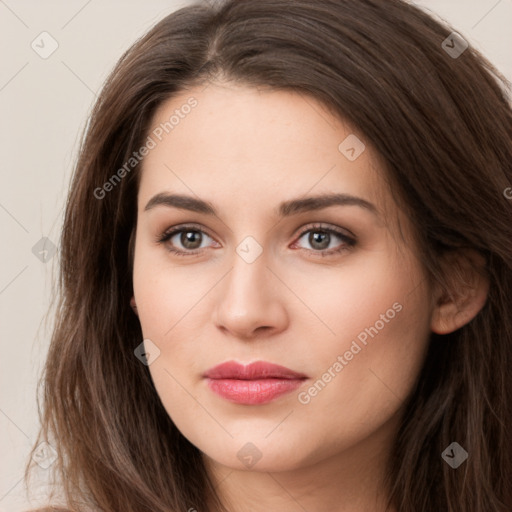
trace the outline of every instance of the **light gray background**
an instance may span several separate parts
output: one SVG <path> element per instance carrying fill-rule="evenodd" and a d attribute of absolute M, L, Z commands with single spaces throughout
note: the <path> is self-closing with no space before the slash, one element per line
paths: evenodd
<path fill-rule="evenodd" d="M 50 304 L 52 281 L 56 279 L 58 253 L 45 264 L 33 254 L 32 247 L 44 236 L 54 243 L 58 242 L 67 187 L 78 148 L 78 138 L 97 94 L 112 67 L 125 50 L 159 20 L 177 8 L 187 5 L 188 1 L 156 0 L 146 1 L 64 0 L 58 1 L 0 0 L 0 43 L 2 63 L 0 71 L 0 127 L 1 153 L 0 224 L 1 228 L 0 293 L 1 344 L 0 372 L 0 511 L 22 511 L 31 506 L 24 496 L 22 473 L 27 455 L 38 430 L 36 387 L 48 346 L 52 315 L 45 324 L 45 316 Z M 512 0 L 421 0 L 414 2 L 448 21 L 473 45 L 483 53 L 512 81 L 511 31 L 512 21 Z M 30 45 L 44 30 L 58 42 L 58 49 L 46 59 L 41 58 Z M 41 470 L 36 474 L 44 483 L 45 471 Z"/>

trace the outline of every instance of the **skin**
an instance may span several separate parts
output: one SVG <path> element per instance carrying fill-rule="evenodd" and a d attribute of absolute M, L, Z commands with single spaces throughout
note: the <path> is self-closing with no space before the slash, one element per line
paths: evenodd
<path fill-rule="evenodd" d="M 143 333 L 161 352 L 148 367 L 163 405 L 183 435 L 200 450 L 219 493 L 231 511 L 384 511 L 386 492 L 381 482 L 406 397 L 410 394 L 422 366 L 431 331 L 448 333 L 469 321 L 485 303 L 486 285 L 475 278 L 475 292 L 461 305 L 443 300 L 441 292 L 430 286 L 418 259 L 407 217 L 395 206 L 383 177 L 383 164 L 365 137 L 312 98 L 290 92 L 262 90 L 223 82 L 185 90 L 160 106 L 153 119 L 152 129 L 163 123 L 193 95 L 199 104 L 144 157 L 139 193 L 134 263 L 134 297 Z M 263 405 L 238 405 L 211 392 L 202 376 L 206 370 L 229 359 L 245 363 L 264 359 L 309 376 L 300 388 Z M 356 205 L 337 205 L 280 219 L 273 212 L 282 201 L 330 192 L 348 193 L 373 203 L 378 214 Z M 298 400 L 348 350 L 361 332 L 373 325 L 397 302 L 402 307 L 355 356 L 306 404 Z M 210 202 L 218 211 L 218 217 L 161 205 L 145 211 L 147 201 L 160 192 L 184 194 Z M 323 258 L 317 255 L 345 245 L 334 233 L 326 250 L 307 235 L 320 231 L 314 222 L 357 236 L 356 246 Z M 179 233 L 163 244 L 155 240 L 170 227 L 195 222 L 205 232 L 195 246 L 184 246 Z M 351 133 L 367 145 L 358 158 L 351 162 L 337 147 Z M 236 248 L 249 235 L 262 247 L 262 253 L 250 264 L 237 254 Z M 257 449 L 245 447 L 247 453 L 262 457 L 250 468 L 236 454 L 250 441 Z M 179 257 L 167 250 L 172 244 L 178 250 L 198 253 Z M 405 240 L 397 234 L 399 221 Z"/>

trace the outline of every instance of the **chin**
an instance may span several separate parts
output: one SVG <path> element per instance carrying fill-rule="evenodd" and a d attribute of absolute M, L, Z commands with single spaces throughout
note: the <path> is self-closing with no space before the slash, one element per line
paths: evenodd
<path fill-rule="evenodd" d="M 294 470 L 315 463 L 315 449 L 310 454 L 300 445 L 300 441 L 287 443 L 277 438 L 271 440 L 249 441 L 250 435 L 242 441 L 230 439 L 226 444 L 220 445 L 216 443 L 215 447 L 206 446 L 198 447 L 206 456 L 217 464 L 224 466 L 233 470 L 259 472 L 281 472 Z M 297 448 L 298 443 L 300 447 L 300 452 Z"/>

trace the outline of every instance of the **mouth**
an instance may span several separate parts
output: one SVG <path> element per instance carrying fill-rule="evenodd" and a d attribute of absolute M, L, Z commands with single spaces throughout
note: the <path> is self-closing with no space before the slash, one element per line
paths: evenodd
<path fill-rule="evenodd" d="M 258 361 L 245 366 L 232 360 L 212 368 L 203 375 L 207 382 L 209 389 L 226 400 L 239 404 L 248 405 L 258 405 L 267 403 L 300 387 L 304 381 L 308 379 L 306 375 L 294 371 L 286 367 L 263 361 Z"/>

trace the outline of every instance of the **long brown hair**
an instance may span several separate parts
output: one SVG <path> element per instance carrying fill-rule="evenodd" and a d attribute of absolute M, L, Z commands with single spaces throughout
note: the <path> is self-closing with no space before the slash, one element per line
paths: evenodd
<path fill-rule="evenodd" d="M 507 191 L 512 192 L 512 120 L 508 82 L 473 47 L 465 48 L 450 27 L 435 20 L 415 6 L 400 0 L 230 0 L 210 5 L 197 3 L 181 9 L 164 18 L 121 57 L 99 96 L 82 139 L 81 148 L 70 186 L 60 246 L 59 306 L 45 369 L 40 435 L 34 446 L 47 439 L 58 452 L 51 469 L 61 482 L 69 509 L 137 512 L 222 509 L 203 463 L 200 451 L 180 434 L 161 404 L 147 368 L 133 354 L 142 339 L 140 324 L 128 304 L 132 293 L 133 240 L 140 164 L 127 169 L 111 187 L 103 187 L 145 142 L 153 114 L 162 102 L 191 86 L 220 78 L 246 85 L 293 91 L 312 96 L 359 129 L 383 157 L 387 180 L 399 206 L 407 212 L 419 242 L 420 257 L 430 276 L 441 284 L 447 278 L 440 263 L 443 253 L 472 247 L 484 257 L 490 286 L 487 304 L 471 322 L 447 336 L 432 334 L 426 361 L 406 408 L 387 476 L 391 505 L 404 512 L 509 512 L 512 508 L 512 444 L 510 434 L 512 423 L 512 345 L 512 202 Z M 440 455 L 455 440 L 470 454 L 465 464 L 453 470 Z"/>

